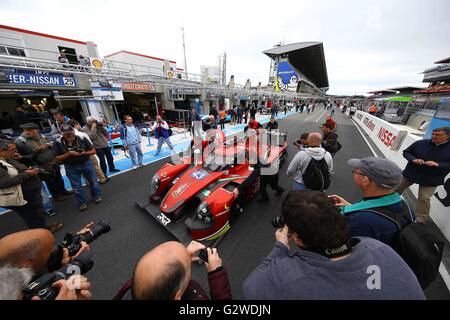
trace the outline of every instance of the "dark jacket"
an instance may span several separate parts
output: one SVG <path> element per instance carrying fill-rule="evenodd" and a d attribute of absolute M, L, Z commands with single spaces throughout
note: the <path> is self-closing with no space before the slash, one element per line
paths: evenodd
<path fill-rule="evenodd" d="M 32 137 L 27 137 L 22 135 L 13 142 L 17 145 L 16 146 L 19 153 L 22 157 L 21 161 L 25 162 L 29 165 L 39 164 L 49 166 L 53 161 L 53 154 L 51 150 L 51 141 L 40 135 L 36 138 Z M 46 149 L 42 150 L 37 149 L 40 147 L 49 144 L 50 147 Z"/>
<path fill-rule="evenodd" d="M 87 133 L 92 142 L 93 145 L 95 149 L 101 149 L 108 148 L 109 146 L 107 137 L 108 133 L 105 127 L 104 126 L 100 126 L 97 124 L 96 128 L 90 127 L 87 125 L 83 127 L 81 131 Z"/>
<path fill-rule="evenodd" d="M 214 107 L 212 107 L 210 111 L 209 115 L 212 115 L 216 118 L 218 118 L 219 114 L 216 108 Z"/>
<path fill-rule="evenodd" d="M 266 128 L 264 129 L 271 131 L 271 130 L 275 130 L 278 129 L 278 122 L 276 121 L 273 123 L 270 122 L 270 121 L 266 124 Z"/>
<path fill-rule="evenodd" d="M 201 117 L 196 111 L 195 115 L 192 114 L 192 110 L 190 113 L 189 111 L 189 121 L 191 128 L 193 125 L 193 121 L 202 121 Z"/>
<path fill-rule="evenodd" d="M 38 176 L 32 176 L 24 172 L 24 171 L 28 169 L 25 165 L 15 160 L 4 160 L 13 166 L 18 170 L 19 174 L 13 177 L 9 176 L 6 168 L 0 162 L 0 189 L 12 187 L 20 184 L 24 193 L 29 190 L 41 189 L 41 181 Z"/>
<path fill-rule="evenodd" d="M 208 274 L 208 280 L 210 291 L 210 295 L 212 300 L 228 300 L 232 299 L 231 290 L 227 273 L 223 267 L 220 267 L 214 271 L 213 271 Z M 191 280 L 187 289 L 183 295 L 181 300 L 210 300 L 205 290 L 201 286 L 201 285 L 194 280 Z M 122 287 L 113 299 L 114 300 L 133 300 L 131 293 L 132 279 L 129 279 Z"/>
<path fill-rule="evenodd" d="M 402 175 L 410 181 L 424 186 L 438 186 L 443 184 L 445 178 L 450 171 L 450 141 L 443 144 L 437 145 L 431 142 L 431 139 L 424 139 L 411 144 L 408 148 L 403 151 L 403 155 L 408 161 L 408 163 Z M 421 159 L 425 161 L 434 161 L 438 163 L 440 167 L 430 167 L 423 165 L 415 165 L 412 161 L 416 159 Z"/>
<path fill-rule="evenodd" d="M 324 135 L 323 139 L 322 146 L 325 150 L 331 153 L 336 153 L 338 150 L 339 152 L 339 147 L 337 143 L 338 139 L 338 135 L 335 132 L 331 131 L 328 134 Z"/>
<path fill-rule="evenodd" d="M 370 211 L 372 209 L 367 209 L 363 210 L 350 212 L 345 215 L 349 229 L 349 233 L 350 237 L 360 236 L 373 238 L 382 242 L 388 245 L 391 245 L 399 230 L 396 223 L 389 219 Z M 396 214 L 401 214 L 403 210 L 407 205 L 403 199 L 402 201 L 383 207 Z M 402 218 L 402 227 L 410 222 L 407 218 Z M 412 211 L 411 213 L 415 219 L 414 213 Z"/>

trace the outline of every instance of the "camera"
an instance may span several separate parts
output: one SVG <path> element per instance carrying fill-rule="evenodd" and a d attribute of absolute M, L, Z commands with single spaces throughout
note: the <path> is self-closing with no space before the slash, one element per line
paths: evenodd
<path fill-rule="evenodd" d="M 285 223 L 285 221 L 283 217 L 281 216 L 277 216 L 273 218 L 272 218 L 271 222 L 273 227 L 279 229 L 284 227 Z"/>
<path fill-rule="evenodd" d="M 199 251 L 199 255 L 198 255 L 200 259 L 204 261 L 204 262 L 208 262 L 208 255 L 206 247 L 205 249 L 203 249 Z"/>
<path fill-rule="evenodd" d="M 85 252 L 77 257 L 69 264 L 60 268 L 59 270 L 44 275 L 31 282 L 23 291 L 23 296 L 25 300 L 31 300 L 32 297 L 37 296 L 43 300 L 54 300 L 58 294 L 58 289 L 51 286 L 53 283 L 60 280 L 67 280 L 71 276 L 75 274 L 84 274 L 93 268 L 94 263 L 92 259 L 92 252 Z"/>
<path fill-rule="evenodd" d="M 98 122 L 97 119 L 95 122 L 98 127 L 103 127 L 104 126 L 102 122 Z"/>
<path fill-rule="evenodd" d="M 74 235 L 70 233 L 66 234 L 62 242 L 62 246 L 68 249 L 69 256 L 73 256 L 80 250 L 82 240 L 88 244 L 95 240 L 101 235 L 110 231 L 111 228 L 105 219 L 97 224 L 88 232 L 84 234 L 80 235 Z"/>

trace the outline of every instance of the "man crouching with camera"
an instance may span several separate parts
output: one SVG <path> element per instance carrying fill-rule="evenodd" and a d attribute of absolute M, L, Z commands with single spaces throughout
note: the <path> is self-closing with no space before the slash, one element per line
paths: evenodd
<path fill-rule="evenodd" d="M 243 284 L 243 299 L 266 300 L 339 299 L 345 300 L 358 299 L 425 299 L 424 294 L 413 272 L 398 254 L 388 246 L 374 239 L 362 237 L 349 238 L 347 222 L 330 199 L 323 192 L 302 190 L 289 193 L 282 203 L 282 215 L 272 221 L 277 229 L 275 233 L 276 241 L 271 253 L 263 261 L 248 277 Z M 294 242 L 299 250 L 291 251 L 290 241 Z"/>
<path fill-rule="evenodd" d="M 64 300 L 83 299 L 87 299 L 91 297 L 89 280 L 79 274 L 66 279 L 50 277 L 55 271 L 67 270 L 69 274 L 77 273 L 76 268 L 81 264 L 81 273 L 84 273 L 82 263 L 90 262 L 89 252 L 91 247 L 86 242 L 82 241 L 78 245 L 76 252 L 70 252 L 68 248 L 63 245 L 55 246 L 55 239 L 50 231 L 43 229 L 32 229 L 14 233 L 6 236 L 0 240 L 0 266 L 4 273 L 7 268 L 11 274 L 16 270 L 25 269 L 32 274 L 34 280 L 48 274 L 50 283 L 44 288 L 38 290 L 33 286 L 28 286 L 30 295 L 26 297 L 22 295 L 21 297 L 34 300 L 47 299 Z M 93 225 L 93 221 L 77 232 L 77 235 L 89 234 Z M 53 296 L 40 297 L 37 293 L 43 289 L 47 289 Z M 23 285 L 20 283 L 11 283 L 10 287 Z M 24 289 L 20 287 L 20 292 Z"/>

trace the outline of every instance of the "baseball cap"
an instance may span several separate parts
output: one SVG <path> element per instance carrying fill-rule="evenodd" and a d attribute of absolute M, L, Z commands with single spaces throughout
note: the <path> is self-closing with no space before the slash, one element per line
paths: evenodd
<path fill-rule="evenodd" d="M 347 164 L 352 167 L 360 169 L 362 174 L 363 174 L 373 181 L 379 186 L 386 188 L 392 189 L 399 185 L 401 181 L 402 177 L 402 171 L 397 164 L 390 160 L 382 158 L 374 157 L 366 157 L 368 158 L 358 159 L 354 158 L 347 161 Z"/>
<path fill-rule="evenodd" d="M 70 133 L 74 133 L 74 131 L 73 127 L 68 124 L 62 124 L 59 129 L 62 135 L 63 134 Z"/>
<path fill-rule="evenodd" d="M 20 128 L 25 129 L 39 129 L 39 126 L 37 124 L 33 123 L 28 123 L 21 125 Z"/>

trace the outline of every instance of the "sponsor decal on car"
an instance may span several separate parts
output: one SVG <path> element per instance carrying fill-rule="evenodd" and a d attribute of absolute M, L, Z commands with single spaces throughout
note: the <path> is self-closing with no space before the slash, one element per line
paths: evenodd
<path fill-rule="evenodd" d="M 162 213 L 160 213 L 157 217 L 157 218 L 160 222 L 162 224 L 165 226 L 166 226 L 172 221 L 169 218 Z"/>
<path fill-rule="evenodd" d="M 190 185 L 189 183 L 185 183 L 181 185 L 178 188 L 172 192 L 172 196 L 174 199 L 180 196 Z"/>
<path fill-rule="evenodd" d="M 205 178 L 205 177 L 209 175 L 208 174 L 205 170 L 198 170 L 196 171 L 191 173 L 191 176 L 197 180 L 201 180 Z"/>

